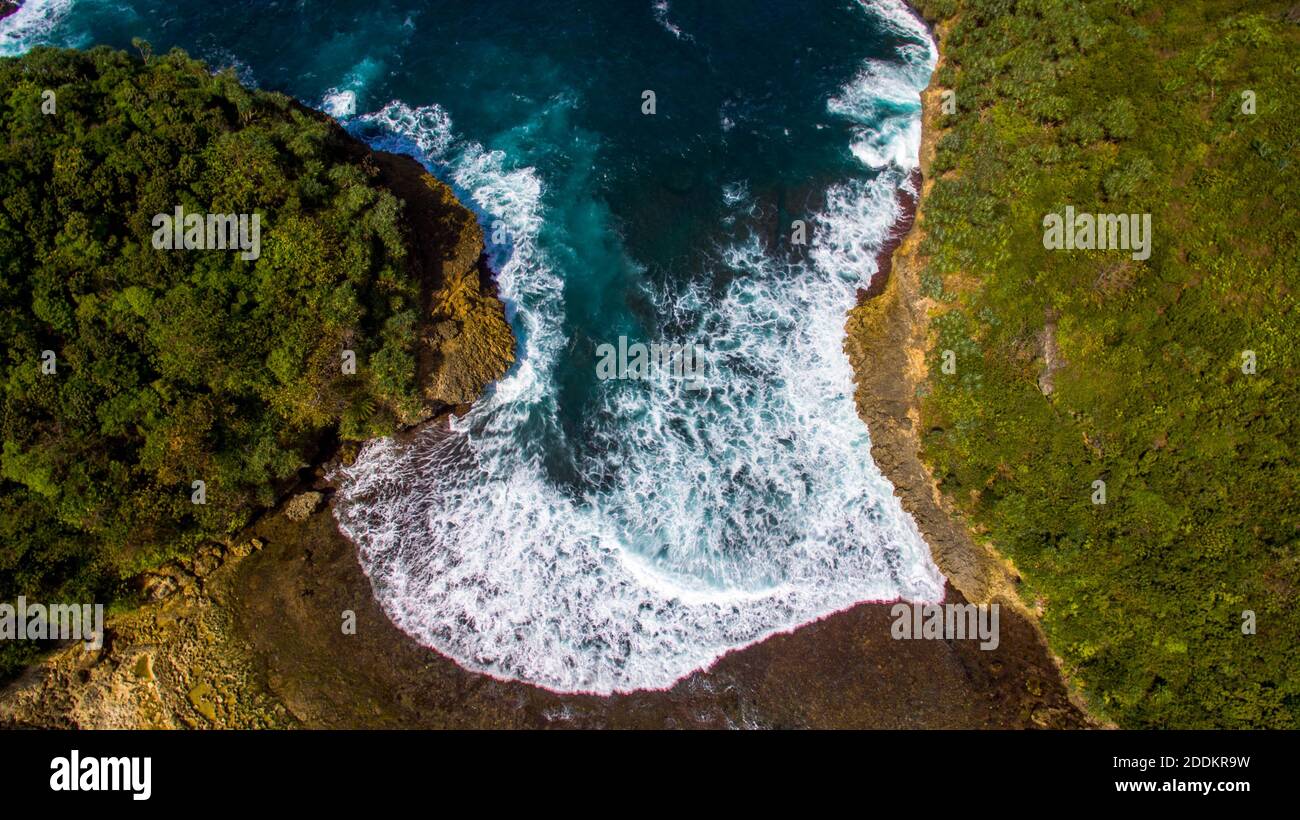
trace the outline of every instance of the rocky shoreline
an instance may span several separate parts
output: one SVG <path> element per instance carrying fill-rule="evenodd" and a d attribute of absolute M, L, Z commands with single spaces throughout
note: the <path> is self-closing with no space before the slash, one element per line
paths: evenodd
<path fill-rule="evenodd" d="M 891 227 L 888 237 L 876 254 L 877 269 L 867 288 L 859 288 L 858 295 L 859 303 L 881 295 L 886 289 L 893 266 L 893 256 L 911 230 L 915 222 L 923 181 L 922 170 L 918 167 L 912 171 L 909 177 L 910 188 L 899 189 L 900 216 Z"/>
<path fill-rule="evenodd" d="M 926 355 L 930 347 L 929 312 L 933 302 L 921 293 L 920 277 L 927 260 L 918 252 L 924 233 L 924 200 L 933 183 L 929 170 L 941 132 L 938 125 L 941 90 L 932 85 L 923 92 L 923 121 L 920 166 L 913 174 L 913 186 L 919 197 L 903 192 L 903 213 L 891 232 L 889 259 L 880 263 L 880 271 L 847 318 L 845 348 L 855 372 L 857 410 L 870 430 L 873 460 L 890 481 L 905 510 L 913 516 L 940 569 L 964 599 L 981 604 L 997 603 L 1030 626 L 1034 664 L 1039 670 L 1054 669 L 1052 684 L 1071 701 L 1075 719 L 1093 726 L 1082 700 L 1063 677 L 1060 660 L 1051 653 L 1035 615 L 1025 606 L 1016 589 L 1021 581 L 1015 568 L 988 543 L 977 542 L 960 512 L 950 503 L 920 457 L 919 400 L 927 379 Z M 943 31 L 933 31 L 936 42 L 942 42 Z"/>
<path fill-rule="evenodd" d="M 0 0 L 0 19 L 3 19 L 17 12 L 22 6 L 21 0 Z"/>
<path fill-rule="evenodd" d="M 730 654 L 665 690 L 610 696 L 564 695 L 467 671 L 400 632 L 381 611 L 351 543 L 339 533 L 329 502 L 334 490 L 328 477 L 346 449 L 315 468 L 297 493 L 226 545 L 216 545 L 141 579 L 147 604 L 109 618 L 104 649 L 88 653 L 76 644 L 55 653 L 0 693 L 0 727 L 214 728 L 1011 728 L 1084 726 L 1084 718 L 1070 701 L 1031 618 L 1015 608 L 1003 610 L 998 650 L 985 652 L 970 640 L 894 640 L 889 603 L 864 603 Z M 887 434 L 877 434 L 878 417 L 866 413 L 882 468 L 896 483 L 929 540 L 941 535 L 940 521 L 910 502 L 894 454 L 906 450 Z M 931 540 L 941 565 L 955 581 L 945 589 L 948 602 L 989 599 L 953 561 L 970 542 Z M 875 306 L 890 304 L 913 271 L 905 266 Z"/>
<path fill-rule="evenodd" d="M 984 652 L 971 640 L 894 640 L 889 603 L 864 603 L 734 652 L 666 689 L 611 696 L 563 695 L 466 671 L 397 630 L 379 608 L 352 544 L 339 533 L 331 509 L 331 465 L 351 457 L 351 447 L 333 447 L 290 497 L 226 544 L 216 544 L 140 579 L 144 605 L 110 616 L 103 649 L 90 652 L 75 644 L 55 652 L 0 692 L 0 727 L 212 728 L 327 727 L 342 728 L 665 728 L 1005 728 L 1085 726 L 1087 719 L 1070 698 L 1036 623 L 1016 597 L 1014 571 L 971 537 L 947 505 L 917 456 L 914 391 L 924 378 L 925 303 L 919 294 L 918 230 L 908 230 L 924 216 L 912 198 L 879 259 L 879 273 L 849 318 L 846 348 L 856 369 L 858 407 L 871 432 L 874 457 L 915 519 L 949 581 L 946 601 L 1003 604 L 999 648 Z M 427 234 L 415 252 L 427 278 L 428 310 L 436 313 L 439 293 L 452 281 L 476 296 L 438 314 L 427 334 L 439 343 L 464 337 L 458 360 L 498 363 L 449 374 L 438 350 L 420 359 L 430 405 L 446 408 L 472 400 L 487 382 L 502 375 L 499 311 L 481 255 L 482 235 L 475 221 L 409 159 L 380 155 L 376 160 L 387 181 L 407 200 L 432 188 L 448 215 L 436 230 L 460 250 L 449 254 Z M 926 92 L 922 170 L 928 169 L 934 145 L 934 90 Z"/>
<path fill-rule="evenodd" d="M 863 604 L 728 655 L 707 670 L 694 673 L 669 689 L 611 696 L 559 695 L 537 687 L 473 674 L 401 633 L 380 610 L 350 542 L 340 535 L 324 498 L 331 488 L 320 469 L 312 496 L 295 505 L 308 516 L 296 522 L 287 508 L 265 518 L 228 549 L 212 549 L 155 577 L 149 588 L 156 601 L 109 620 L 108 639 L 99 653 L 71 646 L 31 669 L 0 696 L 0 727 L 227 728 L 1010 728 L 1081 725 L 1050 669 L 1038 662 L 1033 625 L 1015 616 L 1002 618 L 1000 649 L 983 653 L 974 641 L 892 640 L 889 604 Z M 949 587 L 949 600 L 962 601 L 961 593 Z"/>

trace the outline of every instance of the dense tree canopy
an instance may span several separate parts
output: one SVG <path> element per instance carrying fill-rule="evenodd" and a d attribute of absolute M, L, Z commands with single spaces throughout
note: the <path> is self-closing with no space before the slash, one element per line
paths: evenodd
<path fill-rule="evenodd" d="M 1293 3 L 1228 0 L 927 0 L 918 4 L 946 35 L 938 86 L 955 89 L 957 112 L 946 116 L 932 171 L 936 181 L 924 204 L 925 291 L 938 301 L 929 394 L 923 401 L 925 455 L 944 488 L 1023 572 L 1026 602 L 1040 609 L 1050 642 L 1098 712 L 1128 726 L 1300 726 L 1300 420 L 1299 244 L 1300 116 L 1294 102 L 1300 29 Z M 1146 261 L 1123 252 L 1045 250 L 1042 219 L 1068 205 L 1093 213 L 1150 213 L 1154 248 Z M 938 367 L 944 349 L 957 353 L 957 372 L 948 377 Z M 1106 504 L 1093 503 L 1098 480 L 1106 482 Z M 1256 635 L 1243 634 L 1247 611 L 1254 613 Z"/>
<path fill-rule="evenodd" d="M 0 62 L 0 435 L 0 599 L 106 600 L 132 572 L 241 527 L 255 510 L 271 504 L 335 431 L 355 440 L 386 432 L 420 415 L 416 341 L 421 285 L 410 273 L 401 201 L 380 184 L 369 154 L 331 121 L 281 95 L 244 89 L 231 72 L 214 74 L 180 52 L 153 56 L 141 45 L 142 58 L 102 48 L 86 52 L 44 49 Z M 189 212 L 258 214 L 261 226 L 261 257 L 244 260 L 238 251 L 158 251 L 151 242 L 155 214 L 171 214 L 177 205 Z M 356 351 L 355 375 L 341 366 L 344 350 Z M 194 481 L 205 482 L 206 504 L 193 504 Z"/>

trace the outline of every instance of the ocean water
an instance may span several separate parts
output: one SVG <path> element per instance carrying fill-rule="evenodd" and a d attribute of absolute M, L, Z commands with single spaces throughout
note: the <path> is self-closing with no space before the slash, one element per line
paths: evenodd
<path fill-rule="evenodd" d="M 918 159 L 920 93 L 937 57 L 927 31 L 900 0 L 670 0 L 417 2 L 413 0 L 245 0 L 218 4 L 188 0 L 30 0 L 22 12 L 0 23 L 0 53 L 17 54 L 37 43 L 126 46 L 138 35 L 160 50 L 177 46 L 260 87 L 283 91 L 342 119 L 353 133 L 377 147 L 413 154 L 476 210 L 491 240 L 489 251 L 519 344 L 519 363 L 463 417 L 408 442 L 376 441 L 341 474 L 335 512 L 388 616 L 405 632 L 470 669 L 561 691 L 610 692 L 666 687 L 730 651 L 865 600 L 941 601 L 944 582 L 915 526 L 872 461 L 868 431 L 855 412 L 851 369 L 842 348 L 844 316 L 875 270 L 874 255 L 899 213 L 898 193 Z M 599 379 L 597 347 L 628 341 L 694 344 L 704 353 L 700 381 Z M 793 221 L 806 222 L 809 244 L 791 243 Z M 641 110 L 647 89 L 655 93 L 655 114 Z"/>

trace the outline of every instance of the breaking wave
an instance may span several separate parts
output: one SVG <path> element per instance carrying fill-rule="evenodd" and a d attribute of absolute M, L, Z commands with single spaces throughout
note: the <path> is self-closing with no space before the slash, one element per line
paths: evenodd
<path fill-rule="evenodd" d="M 18 11 L 0 21 L 0 56 L 17 56 L 29 50 L 32 46 L 51 42 L 51 35 L 73 6 L 75 0 L 28 0 Z"/>
<path fill-rule="evenodd" d="M 506 154 L 456 136 L 447 111 L 395 102 L 356 121 L 381 133 L 374 144 L 411 151 L 463 193 L 485 222 L 504 225 L 511 243 L 494 249 L 498 283 L 520 341 L 519 364 L 467 413 L 404 444 L 388 438 L 368 444 L 353 464 L 343 468 L 335 511 L 341 530 L 355 543 L 380 605 L 399 628 L 472 670 L 564 691 L 611 692 L 665 687 L 733 650 L 866 600 L 941 601 L 944 582 L 914 524 L 871 459 L 868 432 L 855 411 L 852 370 L 842 348 L 844 315 L 875 271 L 874 255 L 900 212 L 896 194 L 916 160 L 920 92 L 934 64 L 934 44 L 901 3 L 865 4 L 909 40 L 896 61 L 871 61 L 827 106 L 856 125 L 853 152 L 877 173 L 831 186 L 813 225 L 813 243 L 804 257 L 771 247 L 755 232 L 715 248 L 713 280 L 673 291 L 644 285 L 658 338 L 701 343 L 708 352 L 701 390 L 671 379 L 599 382 L 581 432 L 566 431 L 557 413 L 560 371 L 572 343 L 563 321 L 565 284 L 555 248 L 567 241 L 544 203 L 544 183 L 534 168 L 513 166 Z M 744 183 L 733 183 L 720 193 L 740 226 L 755 207 Z"/>
<path fill-rule="evenodd" d="M 879 169 L 890 166 L 909 171 L 917 165 L 921 138 L 920 101 L 918 91 L 926 86 L 937 62 L 937 50 L 923 25 L 899 1 L 870 4 L 861 1 L 864 6 L 879 11 L 887 27 L 899 34 L 916 40 L 897 49 L 898 60 L 867 60 L 854 79 L 829 101 L 828 110 L 857 124 L 851 150 L 855 157 L 869 167 Z"/>

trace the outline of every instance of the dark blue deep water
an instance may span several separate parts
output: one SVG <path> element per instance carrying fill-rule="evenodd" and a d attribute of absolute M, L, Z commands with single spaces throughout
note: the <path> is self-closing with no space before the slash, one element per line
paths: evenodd
<path fill-rule="evenodd" d="M 0 24 L 0 51 L 17 54 L 36 43 L 122 46 L 141 36 L 157 51 L 178 47 L 263 89 L 282 91 L 332 114 L 374 146 L 414 154 L 479 213 L 519 345 L 520 363 L 465 417 L 408 445 L 376 441 L 342 474 L 336 513 L 389 616 L 412 636 L 476 670 L 563 690 L 605 692 L 664 686 L 732 649 L 863 600 L 938 600 L 943 582 L 911 520 L 870 458 L 868 431 L 854 412 L 851 369 L 841 349 L 845 312 L 875 270 L 874 254 L 898 214 L 897 194 L 917 162 L 920 94 L 936 57 L 926 31 L 899 0 L 612 0 L 608 2 L 355 0 L 199 2 L 195 0 L 30 0 L 26 9 Z M 601 379 L 597 366 L 603 345 L 695 344 L 703 365 L 696 378 Z M 809 242 L 791 242 L 799 220 Z M 654 92 L 654 114 L 644 112 L 646 91 Z"/>

